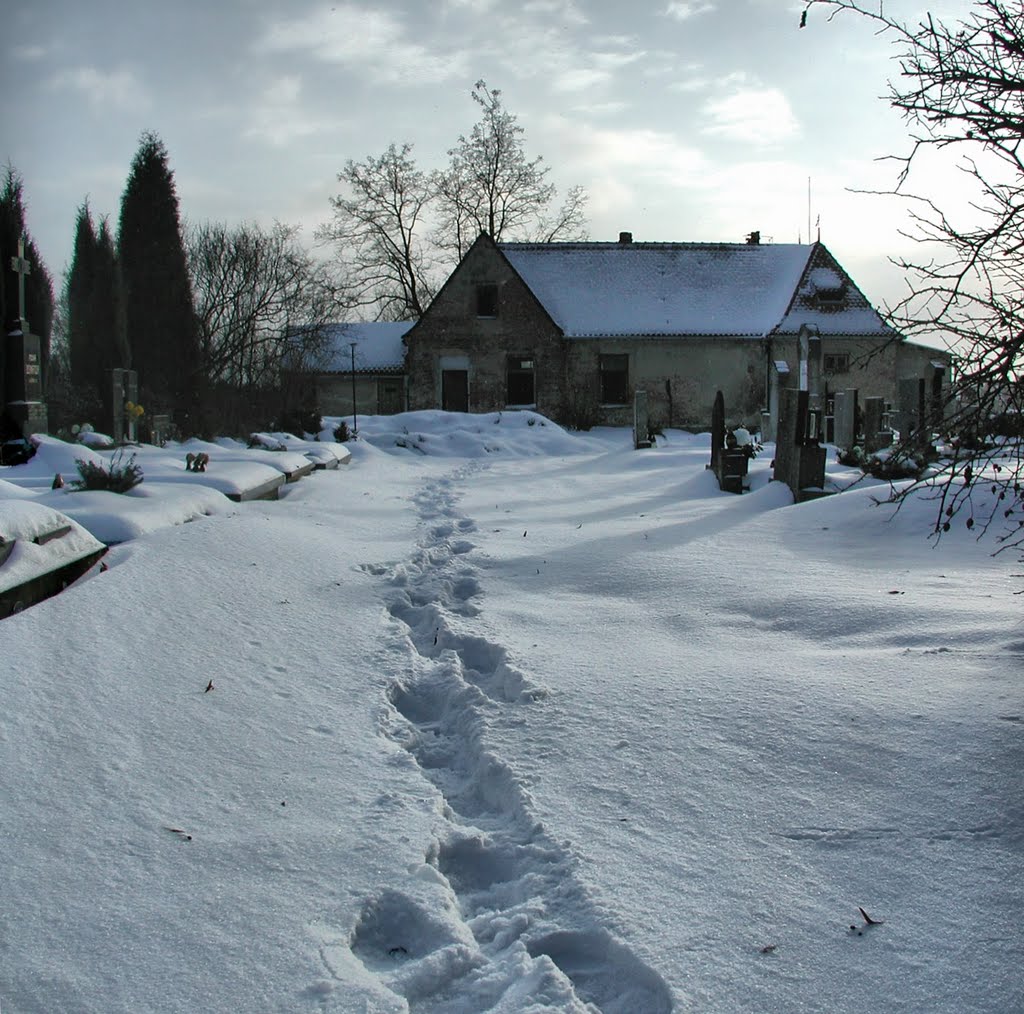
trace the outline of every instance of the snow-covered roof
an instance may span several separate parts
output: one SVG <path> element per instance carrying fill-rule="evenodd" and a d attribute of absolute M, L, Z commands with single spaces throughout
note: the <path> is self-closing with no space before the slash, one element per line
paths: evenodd
<path fill-rule="evenodd" d="M 567 337 L 708 335 L 761 337 L 777 330 L 789 331 L 793 319 L 818 326 L 822 333 L 886 334 L 882 321 L 853 286 L 848 288 L 861 299 L 853 306 L 818 308 L 812 298 L 820 285 L 808 283 L 812 272 L 816 283 L 842 283 L 841 276 L 829 267 L 812 267 L 823 251 L 819 245 L 785 244 L 619 243 L 570 243 L 536 244 L 506 243 L 498 247 Z M 801 302 L 796 297 L 802 286 L 810 298 Z"/>
<path fill-rule="evenodd" d="M 335 372 L 350 373 L 352 369 L 352 343 L 355 342 L 355 372 L 374 372 L 399 371 L 404 368 L 405 348 L 402 338 L 415 322 L 404 321 L 400 322 L 359 322 L 329 325 L 327 329 L 330 343 L 328 357 L 323 367 L 325 372 Z"/>

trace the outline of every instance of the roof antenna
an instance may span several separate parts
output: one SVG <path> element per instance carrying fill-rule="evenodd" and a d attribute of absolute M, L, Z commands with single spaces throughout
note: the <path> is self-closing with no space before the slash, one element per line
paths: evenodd
<path fill-rule="evenodd" d="M 807 213 L 808 235 L 808 243 L 811 244 L 811 177 L 808 175 L 807 194 Z"/>

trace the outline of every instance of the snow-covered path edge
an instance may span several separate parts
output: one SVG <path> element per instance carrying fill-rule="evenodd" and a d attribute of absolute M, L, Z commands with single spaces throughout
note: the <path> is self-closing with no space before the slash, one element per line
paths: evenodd
<path fill-rule="evenodd" d="M 329 973 L 341 977 L 354 957 L 386 993 L 415 1012 L 475 1013 L 489 1010 L 546 1009 L 594 1014 L 666 1014 L 674 1009 L 671 992 L 660 975 L 636 957 L 608 928 L 598 906 L 574 873 L 574 853 L 536 819 L 524 778 L 492 746 L 502 724 L 521 724 L 517 709 L 542 705 L 547 693 L 511 664 L 506 648 L 471 632 L 482 585 L 472 559 L 474 522 L 458 510 L 459 488 L 479 466 L 468 465 L 426 482 L 414 498 L 422 532 L 418 547 L 405 563 L 364 568 L 385 580 L 386 619 L 395 632 L 383 661 L 393 670 L 381 732 L 403 749 L 413 775 L 430 783 L 438 810 L 436 839 L 426 845 L 423 866 L 411 872 L 410 885 L 385 885 L 364 903 L 344 956 L 335 948 L 322 952 Z"/>

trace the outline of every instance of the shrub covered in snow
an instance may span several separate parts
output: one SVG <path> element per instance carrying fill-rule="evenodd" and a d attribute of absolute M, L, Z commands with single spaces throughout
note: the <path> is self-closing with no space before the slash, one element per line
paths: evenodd
<path fill-rule="evenodd" d="M 70 483 L 76 490 L 103 490 L 118 493 L 126 493 L 143 481 L 143 470 L 137 463 L 135 453 L 124 462 L 123 452 L 119 451 L 112 457 L 109 467 L 93 461 L 75 459 L 80 478 Z"/>

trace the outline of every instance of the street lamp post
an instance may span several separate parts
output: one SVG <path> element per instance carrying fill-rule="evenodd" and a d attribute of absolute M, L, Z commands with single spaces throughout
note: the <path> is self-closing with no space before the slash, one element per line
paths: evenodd
<path fill-rule="evenodd" d="M 350 342 L 351 362 L 352 394 L 353 422 L 353 428 L 352 437 L 356 439 L 357 433 L 356 383 L 355 368 L 355 354 L 356 342 Z"/>

